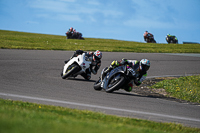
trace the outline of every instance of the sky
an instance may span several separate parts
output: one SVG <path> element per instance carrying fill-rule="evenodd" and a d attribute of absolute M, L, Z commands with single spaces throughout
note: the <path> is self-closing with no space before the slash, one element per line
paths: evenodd
<path fill-rule="evenodd" d="M 7 30 L 24 32 L 56 35 L 60 35 L 64 36 L 68 29 L 72 27 L 76 29 L 76 31 L 81 32 L 85 38 L 94 38 L 113 39 L 129 41 L 144 42 L 143 34 L 146 30 L 154 35 L 155 40 L 159 43 L 167 43 L 165 39 L 167 34 L 176 35 L 180 43 L 187 42 L 196 42 L 200 43 L 200 0 L 0 0 L 0 30 Z"/>

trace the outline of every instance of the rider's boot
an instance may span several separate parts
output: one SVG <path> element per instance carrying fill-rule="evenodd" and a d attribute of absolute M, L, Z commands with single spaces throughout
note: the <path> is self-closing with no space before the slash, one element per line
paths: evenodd
<path fill-rule="evenodd" d="M 91 78 L 91 74 L 87 74 L 87 80 L 90 80 Z"/>
<path fill-rule="evenodd" d="M 91 74 L 87 73 L 89 74 L 83 73 L 80 75 L 86 79 L 86 80 L 90 80 L 91 78 Z"/>
<path fill-rule="evenodd" d="M 122 87 L 124 90 L 128 92 L 132 91 L 133 85 L 133 83 L 128 83 L 130 84 L 127 84 Z"/>

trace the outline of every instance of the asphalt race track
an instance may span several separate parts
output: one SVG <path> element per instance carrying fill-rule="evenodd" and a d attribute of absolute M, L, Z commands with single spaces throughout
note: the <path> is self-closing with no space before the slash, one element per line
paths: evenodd
<path fill-rule="evenodd" d="M 161 122 L 170 122 L 181 123 L 187 126 L 197 127 L 200 128 L 200 106 L 189 104 L 158 98 L 143 96 L 133 93 L 129 93 L 122 90 L 112 93 L 107 93 L 103 91 L 96 91 L 92 88 L 94 83 L 98 78 L 102 69 L 110 64 L 112 60 L 118 60 L 122 58 L 133 59 L 139 60 L 143 58 L 148 58 L 151 62 L 151 67 L 148 73 L 148 78 L 167 76 L 176 76 L 196 74 L 200 74 L 200 54 L 170 54 L 148 53 L 131 53 L 103 52 L 102 65 L 97 75 L 92 75 L 92 79 L 89 81 L 84 80 L 81 76 L 75 78 L 64 80 L 59 76 L 64 64 L 64 60 L 67 60 L 72 55 L 73 51 L 55 51 L 33 50 L 14 50 L 0 49 L 0 97 L 6 99 L 20 100 L 45 104 L 68 107 L 70 108 L 85 109 L 115 115 L 146 119 Z"/>

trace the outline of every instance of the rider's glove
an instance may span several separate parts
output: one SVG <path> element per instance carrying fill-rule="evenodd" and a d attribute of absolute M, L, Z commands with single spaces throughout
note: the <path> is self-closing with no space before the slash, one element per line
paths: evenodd
<path fill-rule="evenodd" d="M 122 65 L 127 64 L 128 64 L 128 63 L 127 59 L 122 58 L 124 59 L 121 60 L 121 64 L 124 64 Z"/>
<path fill-rule="evenodd" d="M 114 61 L 113 61 L 109 67 L 107 67 L 109 68 L 105 70 L 104 73 L 110 72 L 111 70 L 118 66 L 119 66 L 119 64 L 117 60 L 116 60 Z"/>
<path fill-rule="evenodd" d="M 117 60 L 116 60 L 111 63 L 110 68 L 114 68 L 118 66 L 119 66 L 119 64 Z"/>

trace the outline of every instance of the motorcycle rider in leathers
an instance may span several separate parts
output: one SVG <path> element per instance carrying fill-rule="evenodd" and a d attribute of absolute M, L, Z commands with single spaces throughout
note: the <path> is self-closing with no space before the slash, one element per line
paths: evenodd
<path fill-rule="evenodd" d="M 67 39 L 71 39 L 73 34 L 73 27 L 69 27 L 71 28 L 66 32 Z"/>
<path fill-rule="evenodd" d="M 166 40 L 169 44 L 170 43 L 172 39 L 173 42 L 178 43 L 178 40 L 176 36 L 174 35 L 167 34 L 166 39 Z M 170 40 L 167 40 L 167 36 L 168 38 Z"/>
<path fill-rule="evenodd" d="M 133 81 L 123 87 L 123 89 L 129 92 L 132 91 L 133 83 L 133 82 L 138 86 L 144 81 L 147 75 L 147 72 L 150 67 L 150 61 L 147 59 L 142 59 L 141 61 L 133 60 L 128 60 L 123 58 L 122 60 L 118 61 L 116 60 L 112 61 L 111 65 L 109 66 L 107 70 L 104 71 L 104 74 L 106 74 L 106 73 L 111 71 L 113 69 L 119 66 L 127 64 L 127 68 L 133 68 L 133 71 L 134 69 L 137 75 L 138 73 L 138 77 L 134 79 L 133 80 Z"/>
<path fill-rule="evenodd" d="M 150 42 L 151 38 L 154 38 L 153 34 L 148 32 L 149 31 L 145 31 L 143 35 L 144 37 L 144 41 L 149 42 Z"/>
<path fill-rule="evenodd" d="M 87 80 L 91 79 L 91 71 L 95 76 L 97 73 L 97 72 L 99 69 L 101 65 L 101 63 L 102 53 L 98 50 L 97 50 L 94 52 L 85 52 L 82 50 L 76 50 L 72 56 L 69 60 L 65 61 L 65 64 L 71 59 L 74 57 L 77 57 L 78 55 L 82 55 L 84 52 L 87 59 L 88 57 L 90 61 L 91 60 L 92 62 L 90 66 L 90 68 L 86 69 L 86 73 L 82 73 L 81 76 L 85 78 Z"/>

